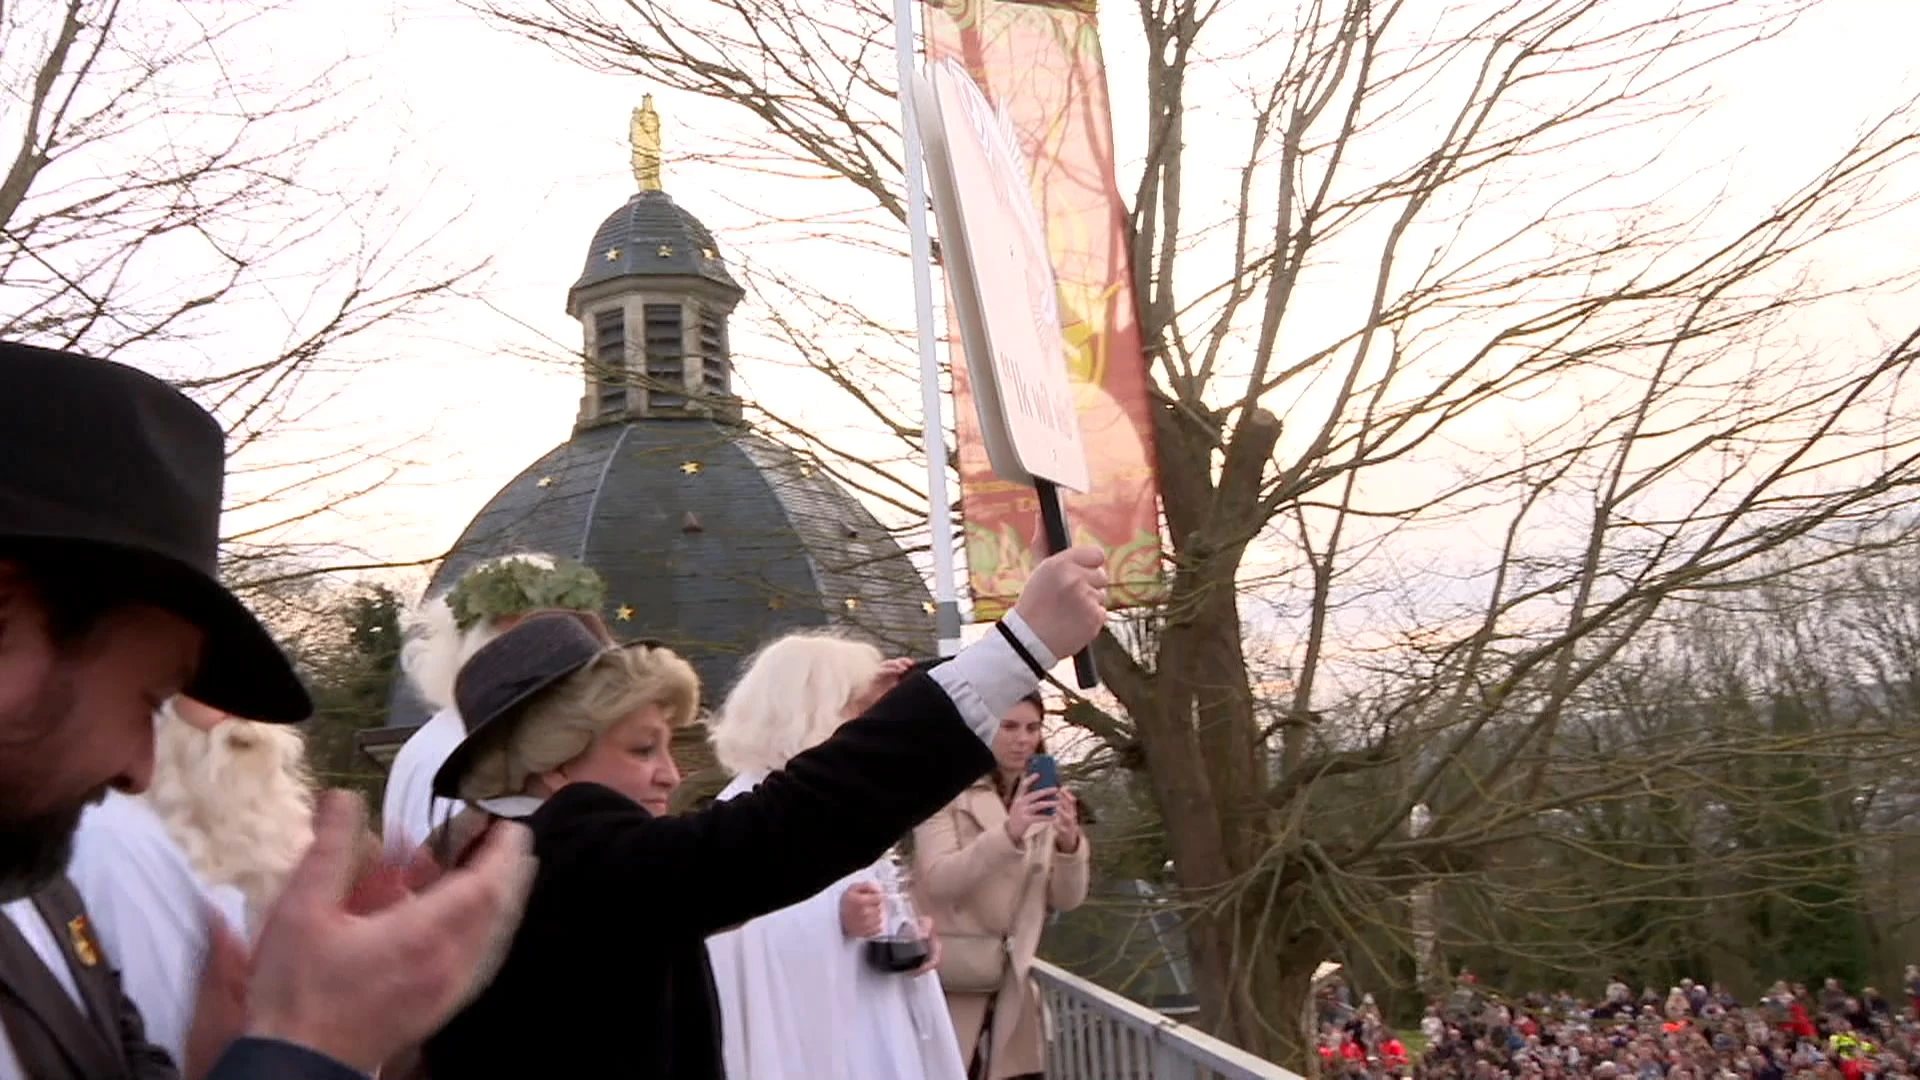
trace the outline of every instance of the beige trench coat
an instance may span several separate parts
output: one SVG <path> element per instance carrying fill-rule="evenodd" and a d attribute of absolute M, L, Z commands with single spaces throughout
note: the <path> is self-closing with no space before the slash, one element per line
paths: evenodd
<path fill-rule="evenodd" d="M 947 1001 L 964 1060 L 971 1062 L 991 1000 L 995 1004 L 988 1080 L 1002 1080 L 1043 1071 L 1045 1062 L 1040 999 L 1030 973 L 1048 911 L 1070 911 L 1085 901 L 1089 884 L 1089 844 L 1084 835 L 1074 853 L 1055 851 L 1053 823 L 1042 821 L 1029 830 L 1025 843 L 1017 847 L 1006 834 L 1007 812 L 990 780 L 982 780 L 914 831 L 913 877 L 922 913 L 933 916 L 938 932 L 1012 934 L 1009 974 L 996 994 L 947 994 Z M 1016 913 L 1023 878 L 1032 878 Z"/>

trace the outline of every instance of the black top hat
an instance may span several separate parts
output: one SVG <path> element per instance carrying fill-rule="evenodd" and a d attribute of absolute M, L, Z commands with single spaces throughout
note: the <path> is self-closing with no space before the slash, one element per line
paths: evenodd
<path fill-rule="evenodd" d="M 534 696 L 584 667 L 613 647 L 574 612 L 537 612 L 479 649 L 460 669 L 455 680 L 455 703 L 467 734 L 435 775 L 432 786 L 435 796 L 459 798 L 459 787 L 487 733 L 504 729 Z"/>
<path fill-rule="evenodd" d="M 312 713 L 311 700 L 266 628 L 217 580 L 217 551 L 224 476 L 224 434 L 212 416 L 164 382 L 124 365 L 63 352 L 0 341 L 0 551 L 78 553 L 126 583 L 127 599 L 173 611 L 205 634 L 202 662 L 184 693 L 221 711 L 258 722 L 302 722 Z"/>

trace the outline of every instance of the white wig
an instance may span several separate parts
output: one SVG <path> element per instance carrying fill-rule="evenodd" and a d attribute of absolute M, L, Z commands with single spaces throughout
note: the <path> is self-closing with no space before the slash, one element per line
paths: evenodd
<path fill-rule="evenodd" d="M 845 720 L 845 709 L 879 675 L 884 657 L 876 647 L 830 632 L 803 632 L 783 637 L 762 648 L 728 695 L 718 716 L 711 723 L 710 741 L 720 764 L 734 774 L 781 769 L 792 757 L 826 740 Z"/>
<path fill-rule="evenodd" d="M 494 621 L 484 619 L 461 631 L 447 598 L 455 586 L 451 586 L 422 603 L 405 621 L 401 666 L 422 698 L 436 711 L 455 708 L 454 685 L 458 671 L 473 654 L 503 632 Z M 468 573 L 512 562 L 526 562 L 550 571 L 557 563 L 551 556 L 537 553 L 519 553 L 486 560 L 474 566 Z"/>
<path fill-rule="evenodd" d="M 250 928 L 255 928 L 312 840 L 313 787 L 304 759 L 304 741 L 296 729 L 229 717 L 205 731 L 179 718 L 170 701 L 160 708 L 156 726 L 156 757 L 153 781 L 145 796 L 204 882 L 236 887 L 247 897 Z"/>

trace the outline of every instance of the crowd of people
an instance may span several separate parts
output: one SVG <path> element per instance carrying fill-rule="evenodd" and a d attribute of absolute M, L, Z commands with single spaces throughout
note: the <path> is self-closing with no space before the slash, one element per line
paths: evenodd
<path fill-rule="evenodd" d="M 1564 991 L 1506 999 L 1464 976 L 1450 995 L 1429 1005 L 1420 1023 L 1422 1047 L 1416 1056 L 1383 1021 L 1370 996 L 1352 1003 L 1343 986 L 1326 986 L 1317 1002 L 1323 1073 L 1353 1078 L 1413 1077 L 1419 1080 L 1866 1080 L 1920 1076 L 1920 968 L 1906 968 L 1906 1000 L 1895 1003 L 1870 986 L 1851 993 L 1839 979 L 1829 978 L 1817 991 L 1796 983 L 1778 982 L 1756 1000 L 1743 1002 L 1723 986 L 1686 979 L 1663 994 L 1649 986 L 1636 993 L 1617 976 L 1591 1001 Z"/>
<path fill-rule="evenodd" d="M 436 713 L 397 756 L 376 838 L 357 799 L 316 789 L 292 728 L 313 710 L 291 662 L 216 573 L 224 439 L 212 417 L 162 382 L 125 366 L 51 350 L 0 343 L 0 806 L 0 1080 L 192 1080 L 616 1076 L 684 1080 L 1010 1080 L 1041 1075 L 1043 1022 L 1030 968 L 1045 917 L 1085 899 L 1090 854 L 1073 795 L 1027 769 L 1042 746 L 1039 683 L 1051 665 L 1088 644 L 1104 623 L 1105 553 L 1076 547 L 1039 563 L 1014 609 L 980 641 L 943 661 L 890 658 L 852 638 L 816 631 L 765 644 L 709 719 L 716 753 L 735 779 L 711 805 L 675 813 L 674 730 L 707 713 L 694 669 L 657 641 L 619 642 L 595 613 L 603 594 L 589 569 L 529 552 L 481 564 L 414 614 L 403 666 Z"/>

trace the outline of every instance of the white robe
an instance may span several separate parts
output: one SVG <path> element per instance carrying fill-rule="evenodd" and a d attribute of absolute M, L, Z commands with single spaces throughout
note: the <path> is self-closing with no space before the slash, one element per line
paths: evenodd
<path fill-rule="evenodd" d="M 237 935 L 247 935 L 245 896 L 233 886 L 210 886 L 201 881 L 159 817 L 144 800 L 115 792 L 83 814 L 67 874 L 83 899 L 106 956 L 121 972 L 124 991 L 141 1012 L 148 1041 L 167 1050 L 177 1063 L 183 1062 L 209 936 L 208 916 L 218 914 Z"/>
<path fill-rule="evenodd" d="M 965 1068 L 936 974 L 913 977 L 876 971 L 865 962 L 862 940 L 845 937 L 838 912 L 843 892 L 860 881 L 879 883 L 878 864 L 850 875 L 808 899 L 707 939 L 722 1021 L 724 1058 L 728 1080 L 965 1080 Z M 761 777 L 743 774 L 719 795 L 725 801 L 753 788 Z"/>
<path fill-rule="evenodd" d="M 383 837 L 387 848 L 410 852 L 424 843 L 433 829 L 459 811 L 465 805 L 455 800 L 434 798 L 431 791 L 433 778 L 465 736 L 465 727 L 457 712 L 450 708 L 439 711 L 409 737 L 396 756 L 389 773 L 382 806 Z"/>

